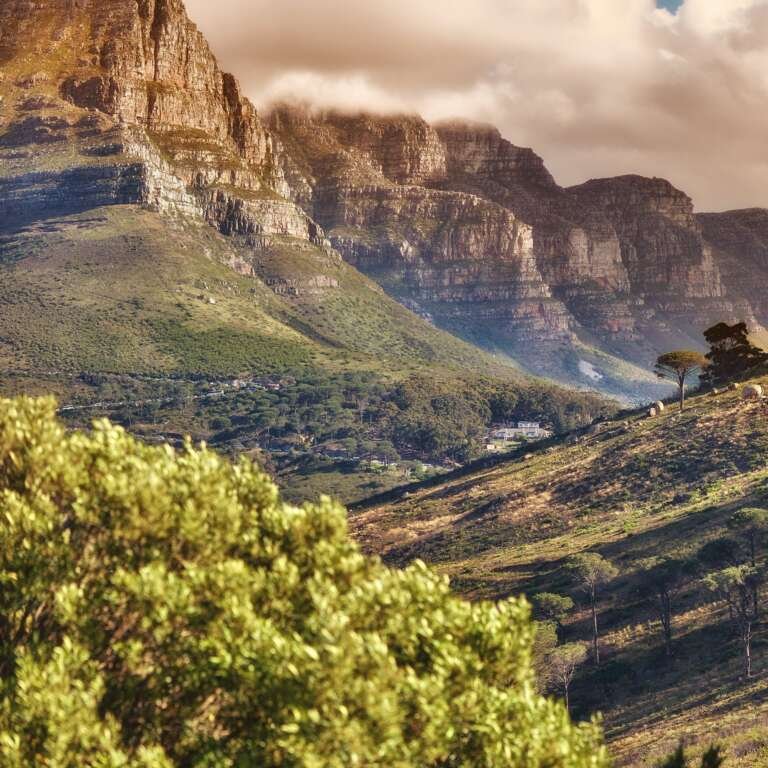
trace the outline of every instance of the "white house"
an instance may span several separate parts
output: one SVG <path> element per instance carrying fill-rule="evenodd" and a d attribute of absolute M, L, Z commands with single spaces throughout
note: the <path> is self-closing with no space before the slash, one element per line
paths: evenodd
<path fill-rule="evenodd" d="M 551 432 L 542 428 L 539 422 L 521 421 L 515 426 L 506 426 L 495 429 L 491 432 L 492 438 L 498 440 L 512 441 L 522 438 L 538 440 L 551 436 Z"/>

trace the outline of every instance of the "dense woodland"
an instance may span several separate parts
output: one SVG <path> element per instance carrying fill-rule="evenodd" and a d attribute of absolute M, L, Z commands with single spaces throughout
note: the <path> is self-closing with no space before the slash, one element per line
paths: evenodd
<path fill-rule="evenodd" d="M 246 374 L 241 375 L 242 389 L 225 388 L 226 382 L 168 380 L 164 383 L 136 381 L 124 376 L 86 375 L 81 378 L 91 388 L 82 402 L 115 403 L 113 407 L 97 409 L 129 429 L 179 438 L 187 433 L 231 454 L 259 448 L 267 470 L 272 463 L 316 455 L 358 459 L 375 457 L 389 463 L 405 460 L 463 463 L 482 454 L 484 432 L 492 424 L 529 419 L 540 421 L 560 434 L 616 410 L 609 402 L 590 393 L 579 394 L 544 385 L 526 388 L 479 377 L 449 380 L 415 376 L 399 382 L 387 381 L 372 373 L 344 373 L 334 376 L 310 373 L 299 380 L 289 376 L 253 380 Z M 86 426 L 95 413 L 90 409 L 78 410 L 75 400 L 75 410 L 62 414 L 74 425 Z"/>

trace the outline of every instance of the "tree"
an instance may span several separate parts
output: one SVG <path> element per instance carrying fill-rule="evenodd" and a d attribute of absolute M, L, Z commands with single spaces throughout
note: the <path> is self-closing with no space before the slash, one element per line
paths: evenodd
<path fill-rule="evenodd" d="M 552 622 L 558 630 L 558 634 L 563 621 L 568 614 L 574 609 L 574 602 L 570 597 L 560 595 L 553 593 L 540 593 L 533 596 L 532 600 L 534 608 L 534 614 L 538 620 Z"/>
<path fill-rule="evenodd" d="M 681 350 L 667 353 L 658 357 L 655 366 L 656 375 L 660 378 L 674 381 L 679 389 L 679 396 L 680 410 L 684 410 L 686 383 L 688 379 L 705 369 L 709 362 L 705 356 L 695 351 Z"/>
<path fill-rule="evenodd" d="M 494 423 L 506 422 L 512 420 L 518 412 L 519 401 L 520 397 L 518 391 L 514 388 L 509 386 L 505 386 L 492 393 L 489 399 L 489 406 L 491 410 L 491 417 Z"/>
<path fill-rule="evenodd" d="M 297 508 L 282 502 L 274 485 L 245 458 L 234 465 L 209 450 L 145 445 L 103 420 L 89 433 L 69 432 L 56 420 L 54 400 L 0 400 L 0 764 L 4 768 L 96 766 L 103 768 L 179 768 L 183 766 L 316 766 L 381 765 L 416 766 L 475 765 L 490 768 L 524 764 L 530 768 L 605 768 L 608 760 L 596 724 L 572 725 L 562 704 L 534 695 L 529 608 L 523 600 L 469 603 L 452 594 L 448 581 L 420 563 L 396 571 L 362 555 L 348 535 L 345 511 L 327 499 Z"/>
<path fill-rule="evenodd" d="M 534 621 L 535 632 L 532 647 L 533 664 L 536 672 L 537 690 L 543 693 L 547 691 L 552 683 L 552 672 L 550 662 L 550 656 L 558 644 L 557 627 L 552 621 Z"/>
<path fill-rule="evenodd" d="M 587 647 L 582 643 L 568 643 L 554 649 L 549 658 L 549 665 L 552 677 L 562 690 L 567 711 L 570 712 L 570 704 L 569 689 L 577 668 L 583 664 L 588 656 Z"/>
<path fill-rule="evenodd" d="M 757 567 L 757 554 L 768 531 L 768 510 L 761 508 L 742 508 L 733 515 L 729 521 L 729 527 L 743 536 L 748 549 L 750 565 Z M 756 585 L 753 596 L 755 617 L 759 615 L 759 590 Z"/>
<path fill-rule="evenodd" d="M 713 385 L 726 382 L 734 378 L 745 374 L 768 359 L 768 354 L 764 351 L 751 343 L 746 324 L 742 322 L 732 325 L 722 322 L 706 330 L 704 336 L 711 349 L 706 355 L 709 365 L 702 379 Z"/>
<path fill-rule="evenodd" d="M 640 565 L 643 569 L 641 574 L 639 591 L 643 597 L 652 603 L 661 623 L 665 649 L 665 653 L 668 659 L 672 657 L 673 623 L 673 606 L 674 600 L 684 586 L 693 578 L 695 570 L 692 562 L 674 557 L 646 561 Z"/>
<path fill-rule="evenodd" d="M 587 553 L 579 553 L 570 560 L 569 567 L 578 586 L 587 595 L 590 604 L 592 623 L 592 640 L 593 658 L 595 665 L 599 666 L 600 661 L 599 648 L 599 638 L 597 608 L 600 588 L 611 581 L 618 573 L 618 569 L 612 564 L 597 553 Z"/>
<path fill-rule="evenodd" d="M 754 596 L 756 590 L 763 577 L 761 572 L 749 564 L 729 567 L 705 576 L 704 584 L 718 599 L 723 601 L 728 605 L 731 618 L 737 629 L 741 640 L 743 657 L 744 678 L 751 678 L 751 645 L 754 624 L 757 620 Z"/>
<path fill-rule="evenodd" d="M 747 546 L 750 562 L 753 567 L 757 564 L 757 553 L 768 531 L 768 510 L 762 508 L 746 507 L 737 511 L 730 519 L 728 523 L 730 529 L 742 535 Z"/>
<path fill-rule="evenodd" d="M 701 768 L 721 768 L 725 760 L 722 748 L 718 745 L 712 745 L 703 753 L 700 764 Z M 682 742 L 674 752 L 659 764 L 659 768 L 689 768 L 690 764 L 682 744 Z"/>

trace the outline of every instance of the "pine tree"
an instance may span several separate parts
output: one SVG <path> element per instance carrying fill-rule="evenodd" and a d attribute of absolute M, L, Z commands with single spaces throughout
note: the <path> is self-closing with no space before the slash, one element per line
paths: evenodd
<path fill-rule="evenodd" d="M 709 362 L 701 380 L 714 386 L 728 381 L 745 374 L 768 359 L 768 354 L 751 342 L 746 324 L 742 322 L 732 325 L 721 322 L 706 330 L 704 336 L 711 349 L 705 356 Z"/>

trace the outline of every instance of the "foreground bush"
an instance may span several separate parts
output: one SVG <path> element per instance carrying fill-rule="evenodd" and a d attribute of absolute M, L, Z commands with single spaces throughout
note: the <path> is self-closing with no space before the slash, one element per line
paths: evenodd
<path fill-rule="evenodd" d="M 347 536 L 344 510 L 327 501 L 297 509 L 283 504 L 271 482 L 245 461 L 233 466 L 209 451 L 145 446 L 107 422 L 99 422 L 91 434 L 66 433 L 55 418 L 52 400 L 0 400 L 0 764 L 5 768 L 123 768 L 307 766 L 501 766 L 597 768 L 607 763 L 596 726 L 572 726 L 562 705 L 537 696 L 531 675 L 529 609 L 519 601 L 473 605 L 452 596 L 445 580 L 419 565 L 397 572 L 362 556 Z"/>

